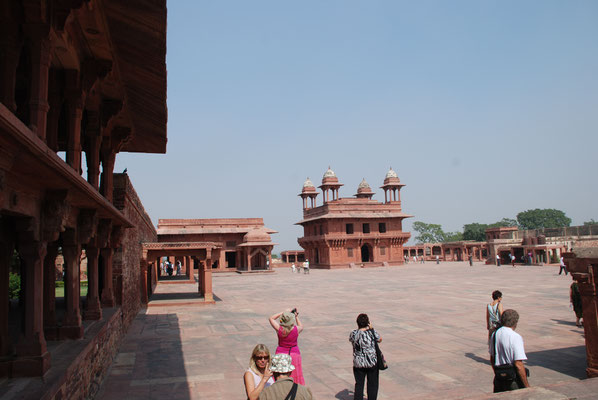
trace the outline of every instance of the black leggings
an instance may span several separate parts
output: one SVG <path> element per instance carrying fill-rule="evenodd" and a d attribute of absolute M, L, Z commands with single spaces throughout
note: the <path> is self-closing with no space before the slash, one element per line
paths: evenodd
<path fill-rule="evenodd" d="M 378 391 L 379 369 L 375 366 L 371 368 L 358 368 L 354 367 L 353 370 L 355 379 L 354 400 L 363 400 L 364 386 L 364 382 L 367 375 L 367 388 L 368 400 L 376 400 Z"/>

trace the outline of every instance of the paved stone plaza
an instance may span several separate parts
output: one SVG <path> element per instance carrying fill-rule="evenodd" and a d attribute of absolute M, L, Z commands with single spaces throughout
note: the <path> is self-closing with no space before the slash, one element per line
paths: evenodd
<path fill-rule="evenodd" d="M 592 380 L 570 385 L 585 377 L 585 349 L 582 329 L 575 326 L 574 312 L 569 308 L 570 276 L 557 276 L 558 267 L 499 267 L 455 262 L 415 264 L 397 267 L 341 270 L 312 270 L 309 275 L 291 273 L 289 269 L 279 269 L 273 274 L 219 274 L 214 277 L 215 306 L 192 304 L 179 293 L 169 302 L 167 292 L 197 291 L 196 285 L 159 285 L 161 301 L 138 314 L 100 391 L 100 399 L 245 399 L 242 378 L 254 344 L 264 343 L 274 352 L 277 338 L 268 321 L 268 316 L 286 308 L 297 307 L 305 327 L 299 339 L 306 382 L 318 399 L 353 399 L 352 352 L 348 337 L 360 312 L 368 313 L 373 324 L 383 337 L 381 346 L 390 368 L 381 372 L 379 399 L 484 398 L 491 395 L 493 374 L 488 362 L 485 307 L 495 289 L 503 291 L 503 307 L 516 309 L 521 315 L 517 330 L 524 338 L 532 386 L 542 386 L 533 398 L 558 399 L 561 385 L 578 398 L 590 398 L 598 387 Z"/>

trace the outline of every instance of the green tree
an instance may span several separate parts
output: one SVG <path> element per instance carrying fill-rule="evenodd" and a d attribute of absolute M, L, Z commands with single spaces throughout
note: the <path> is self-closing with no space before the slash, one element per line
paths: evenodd
<path fill-rule="evenodd" d="M 459 232 L 445 232 L 444 235 L 443 240 L 440 241 L 443 242 L 450 242 L 459 241 L 463 240 L 463 233 Z"/>
<path fill-rule="evenodd" d="M 518 226 L 518 224 L 517 220 L 509 218 L 503 218 L 502 220 L 495 223 L 489 225 L 488 227 L 494 228 L 495 227 L 511 227 Z"/>
<path fill-rule="evenodd" d="M 520 227 L 527 230 L 530 229 L 552 228 L 565 227 L 570 226 L 571 222 L 571 219 L 567 217 L 563 211 L 554 209 L 535 209 L 521 212 L 517 214 L 517 220 Z"/>
<path fill-rule="evenodd" d="M 593 219 L 590 219 L 590 220 L 583 223 L 584 226 L 598 224 L 598 222 Z"/>
<path fill-rule="evenodd" d="M 485 230 L 490 226 L 486 224 L 476 223 L 472 223 L 464 225 L 463 230 L 462 238 L 465 240 L 484 241 L 486 238 Z"/>
<path fill-rule="evenodd" d="M 429 224 L 419 221 L 415 221 L 412 226 L 414 231 L 419 234 L 414 239 L 419 243 L 436 243 L 441 242 L 445 239 L 445 234 L 439 224 Z"/>

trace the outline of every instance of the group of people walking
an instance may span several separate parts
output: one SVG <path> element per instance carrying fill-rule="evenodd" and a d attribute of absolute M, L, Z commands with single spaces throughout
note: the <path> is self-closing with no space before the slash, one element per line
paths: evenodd
<path fill-rule="evenodd" d="M 313 396 L 310 389 L 305 386 L 305 380 L 303 374 L 301 353 L 298 344 L 298 338 L 303 329 L 303 325 L 300 320 L 298 310 L 294 308 L 269 316 L 269 323 L 276 332 L 278 343 L 275 354 L 271 355 L 267 346 L 263 344 L 257 344 L 253 349 L 248 368 L 244 375 L 244 382 L 247 400 L 312 400 Z M 367 377 L 367 390 L 368 400 L 376 400 L 378 391 L 378 357 L 375 345 L 382 340 L 380 334 L 373 329 L 367 314 L 359 314 L 357 318 L 357 328 L 350 333 L 349 340 L 353 346 L 353 371 L 355 379 L 354 399 L 363 400 L 365 382 Z"/>
<path fill-rule="evenodd" d="M 304 274 L 309 274 L 310 270 L 309 261 L 307 258 L 303 263 L 298 266 L 295 265 L 295 263 L 292 263 L 291 268 L 291 272 L 294 273 L 296 272 L 299 273 L 301 272 L 301 269 L 303 269 Z"/>
<path fill-rule="evenodd" d="M 175 264 L 173 266 L 173 263 L 168 260 L 165 261 L 160 263 L 161 276 L 168 275 L 168 276 L 179 275 L 181 274 L 182 266 L 181 261 L 177 260 Z"/>

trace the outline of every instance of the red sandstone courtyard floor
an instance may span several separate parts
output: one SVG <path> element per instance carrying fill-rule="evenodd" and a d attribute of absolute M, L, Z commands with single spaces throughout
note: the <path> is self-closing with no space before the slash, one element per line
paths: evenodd
<path fill-rule="evenodd" d="M 569 306 L 568 289 L 572 278 L 557 275 L 558 267 L 496 267 L 479 264 L 469 267 L 467 263 L 428 263 L 384 268 L 323 271 L 313 269 L 309 275 L 291 273 L 289 269 L 279 269 L 273 274 L 246 275 L 222 274 L 214 276 L 214 291 L 219 300 L 214 305 L 168 305 L 164 300 L 140 313 L 133 324 L 105 381 L 98 397 L 104 399 L 245 399 L 241 378 L 254 345 L 263 342 L 273 351 L 276 347 L 276 337 L 267 320 L 268 316 L 285 308 L 297 306 L 305 326 L 299 344 L 302 353 L 305 379 L 317 399 L 352 399 L 353 384 L 351 346 L 347 339 L 358 313 L 366 311 L 383 338 L 382 349 L 391 367 L 381 373 L 379 399 L 427 399 L 492 398 L 492 372 L 487 362 L 485 307 L 493 290 L 501 289 L 505 308 L 515 308 L 521 315 L 518 330 L 524 338 L 532 385 L 542 387 L 505 396 L 511 398 L 559 399 L 564 398 L 597 398 L 598 380 L 585 380 L 585 351 L 583 330 L 575 326 L 573 313 Z M 195 285 L 159 285 L 159 292 L 196 291 Z"/>

